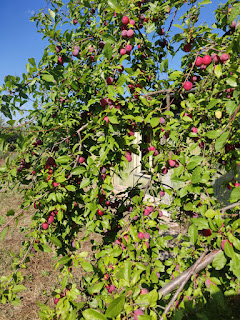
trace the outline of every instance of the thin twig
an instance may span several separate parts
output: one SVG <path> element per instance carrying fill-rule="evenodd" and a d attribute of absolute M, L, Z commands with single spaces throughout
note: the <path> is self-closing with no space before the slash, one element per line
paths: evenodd
<path fill-rule="evenodd" d="M 195 263 L 188 271 L 184 280 L 181 284 L 177 291 L 176 291 L 174 295 L 170 301 L 165 309 L 164 313 L 162 315 L 161 320 L 164 320 L 164 315 L 166 315 L 169 311 L 173 305 L 179 294 L 183 289 L 185 285 L 192 275 L 193 273 L 194 275 L 195 270 L 199 264 L 200 264 L 207 253 L 208 251 L 208 249 L 206 249 L 202 254 L 200 257 Z"/>

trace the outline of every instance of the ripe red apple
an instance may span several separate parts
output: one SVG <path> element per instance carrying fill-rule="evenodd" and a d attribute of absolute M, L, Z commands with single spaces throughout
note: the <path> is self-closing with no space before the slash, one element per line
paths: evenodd
<path fill-rule="evenodd" d="M 108 287 L 108 292 L 111 293 L 115 290 L 115 285 L 110 285 L 109 289 Z"/>
<path fill-rule="evenodd" d="M 127 36 L 128 38 L 132 38 L 134 35 L 134 31 L 131 29 L 127 31 Z"/>
<path fill-rule="evenodd" d="M 131 50 L 132 50 L 132 46 L 131 45 L 127 45 L 126 48 L 126 53 L 129 54 L 130 54 Z"/>
<path fill-rule="evenodd" d="M 54 302 L 55 305 L 59 302 L 60 298 L 56 298 L 55 297 Z"/>
<path fill-rule="evenodd" d="M 235 187 L 239 187 L 240 185 L 240 183 L 236 182 L 234 185 Z"/>
<path fill-rule="evenodd" d="M 150 234 L 147 232 L 144 233 L 144 238 L 146 239 L 150 239 Z"/>
<path fill-rule="evenodd" d="M 123 48 L 121 49 L 120 50 L 120 55 L 125 55 L 126 54 L 126 50 Z"/>
<path fill-rule="evenodd" d="M 99 208 L 97 211 L 97 214 L 100 216 L 104 215 L 103 214 L 103 210 L 102 212 Z"/>
<path fill-rule="evenodd" d="M 77 19 L 74 19 L 73 22 L 74 25 L 76 25 L 78 21 Z"/>
<path fill-rule="evenodd" d="M 174 160 L 169 160 L 168 163 L 170 167 L 175 167 L 176 163 L 176 161 Z"/>
<path fill-rule="evenodd" d="M 109 123 L 109 119 L 106 115 L 103 119 L 103 121 L 104 121 L 108 124 Z"/>
<path fill-rule="evenodd" d="M 85 160 L 85 158 L 84 157 L 80 157 L 79 159 L 79 163 L 83 163 Z"/>
<path fill-rule="evenodd" d="M 107 99 L 103 98 L 100 100 L 100 105 L 103 107 L 107 105 L 108 104 Z"/>
<path fill-rule="evenodd" d="M 133 26 L 135 26 L 135 22 L 132 18 L 129 23 Z"/>
<path fill-rule="evenodd" d="M 231 29 L 235 29 L 237 24 L 236 21 L 233 21 L 230 27 Z"/>
<path fill-rule="evenodd" d="M 140 295 L 147 294 L 149 293 L 149 290 L 145 288 L 143 288 L 142 290 L 141 288 Z"/>
<path fill-rule="evenodd" d="M 128 37 L 127 36 L 127 30 L 122 30 L 121 36 L 124 38 Z"/>
<path fill-rule="evenodd" d="M 64 61 L 63 62 L 63 57 L 59 56 L 58 59 L 58 63 L 57 61 L 58 65 L 63 65 Z"/>
<path fill-rule="evenodd" d="M 191 90 L 192 88 L 192 83 L 190 81 L 186 81 L 183 86 L 183 88 L 187 91 Z"/>
<path fill-rule="evenodd" d="M 54 187 L 58 187 L 59 183 L 58 183 L 54 181 L 52 183 L 53 188 Z"/>
<path fill-rule="evenodd" d="M 54 220 L 54 216 L 50 215 L 47 220 L 48 225 L 49 224 L 52 224 Z"/>
<path fill-rule="evenodd" d="M 112 77 L 107 77 L 106 81 L 108 85 L 112 85 L 114 80 Z"/>
<path fill-rule="evenodd" d="M 104 48 L 105 44 L 105 42 L 104 41 L 100 41 L 99 44 L 99 48 L 102 49 Z"/>
<path fill-rule="evenodd" d="M 80 47 L 78 46 L 74 46 L 74 50 L 72 54 L 73 54 L 73 56 L 77 57 L 79 53 L 80 49 Z"/>
<path fill-rule="evenodd" d="M 105 274 L 104 277 L 105 280 L 108 280 L 109 279 L 109 275 L 107 274 Z"/>
<path fill-rule="evenodd" d="M 154 146 L 150 146 L 148 149 L 148 151 L 155 151 L 155 147 Z"/>
<path fill-rule="evenodd" d="M 159 193 L 160 197 L 163 197 L 165 194 L 165 192 L 161 190 Z"/>
<path fill-rule="evenodd" d="M 168 170 L 165 166 L 162 170 L 162 174 L 164 174 L 164 175 L 168 173 Z"/>
<path fill-rule="evenodd" d="M 191 50 L 191 45 L 192 44 L 188 43 L 184 45 L 183 50 L 185 52 L 190 52 Z"/>
<path fill-rule="evenodd" d="M 216 63 L 216 64 L 220 62 L 220 57 L 215 53 L 214 52 L 211 56 L 212 61 Z"/>
<path fill-rule="evenodd" d="M 202 232 L 202 234 L 206 237 L 210 236 L 212 233 L 211 229 L 203 229 Z"/>
<path fill-rule="evenodd" d="M 199 130 L 195 127 L 192 127 L 191 130 L 192 133 L 197 133 L 198 131 Z"/>
<path fill-rule="evenodd" d="M 161 28 L 158 30 L 158 34 L 161 36 L 164 35 L 165 32 L 163 28 Z"/>
<path fill-rule="evenodd" d="M 162 117 L 160 117 L 159 122 L 160 124 L 164 124 L 165 123 L 165 119 Z"/>
<path fill-rule="evenodd" d="M 211 64 L 212 61 L 211 56 L 207 55 L 205 55 L 202 59 L 202 63 L 207 66 L 210 64 Z"/>
<path fill-rule="evenodd" d="M 126 16 L 125 15 L 122 19 L 122 23 L 123 25 L 127 25 L 129 22 L 130 21 L 128 17 Z"/>
<path fill-rule="evenodd" d="M 145 238 L 144 237 L 144 233 L 143 232 L 139 232 L 138 234 L 138 238 L 141 239 Z"/>
<path fill-rule="evenodd" d="M 57 45 L 56 47 L 55 45 L 56 52 L 58 53 L 62 50 L 61 46 Z"/>
<path fill-rule="evenodd" d="M 203 62 L 202 63 L 202 58 L 198 56 L 196 59 L 195 64 L 197 67 L 201 66 Z"/>
<path fill-rule="evenodd" d="M 230 57 L 231 56 L 227 53 L 223 53 L 220 58 L 220 61 L 223 62 L 227 61 Z"/>
<path fill-rule="evenodd" d="M 42 228 L 45 230 L 47 230 L 49 228 L 49 224 L 46 222 L 42 224 Z"/>

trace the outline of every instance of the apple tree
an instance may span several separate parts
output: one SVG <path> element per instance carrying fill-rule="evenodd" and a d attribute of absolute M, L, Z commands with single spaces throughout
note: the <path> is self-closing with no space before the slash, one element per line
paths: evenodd
<path fill-rule="evenodd" d="M 32 100 L 32 107 L 21 122 L 26 124 L 17 142 L 17 158 L 12 161 L 7 157 L 5 167 L 0 170 L 2 187 L 19 187 L 23 195 L 21 207 L 17 213 L 10 209 L 1 220 L 0 234 L 3 239 L 11 222 L 19 220 L 29 207 L 34 209 L 24 243 L 12 274 L 1 278 L 0 287 L 0 299 L 2 303 L 19 303 L 18 292 L 24 288 L 21 284 L 21 265 L 28 265 L 27 258 L 39 251 L 54 252 L 55 267 L 59 270 L 59 288 L 52 293 L 55 309 L 46 304 L 40 304 L 40 319 L 219 319 L 237 319 L 238 313 L 236 303 L 240 288 L 240 219 L 239 215 L 240 183 L 238 167 L 240 163 L 239 118 L 240 43 L 238 18 L 240 6 L 237 1 L 225 1 L 215 12 L 215 23 L 211 26 L 197 22 L 200 15 L 212 1 L 152 0 L 48 0 L 45 8 L 30 19 L 36 23 L 38 30 L 49 43 L 38 63 L 31 57 L 22 77 L 6 76 L 1 91 L 1 112 L 10 118 L 28 102 Z M 142 162 L 149 178 L 147 185 L 143 186 L 139 183 L 118 194 L 114 191 L 113 176 L 121 176 L 140 150 L 144 150 Z M 173 237 L 168 231 L 171 227 L 163 216 L 163 211 L 168 213 L 174 222 L 183 224 L 182 231 Z M 214 189 L 216 181 L 225 176 L 231 178 L 224 182 L 224 194 L 215 194 Z M 136 142 L 135 132 L 143 133 L 150 132 L 151 142 Z M 84 242 L 90 239 L 92 247 L 90 252 L 82 250 Z M 171 197 L 170 205 L 160 201 L 166 193 Z M 9 149 L 2 133 L 1 140 L 2 151 Z M 171 175 L 171 184 L 163 183 L 163 176 Z M 179 58 L 181 54 L 181 68 L 173 67 Z M 155 200 L 150 203 L 146 199 L 147 192 Z M 182 12 L 182 16 L 176 21 L 177 12 Z"/>

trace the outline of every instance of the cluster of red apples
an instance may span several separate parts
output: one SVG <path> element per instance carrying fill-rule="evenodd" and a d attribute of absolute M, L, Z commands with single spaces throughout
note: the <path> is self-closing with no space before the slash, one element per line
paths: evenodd
<path fill-rule="evenodd" d="M 220 56 L 219 56 L 215 53 L 214 53 L 210 56 L 211 55 L 206 55 L 202 57 L 198 56 L 197 56 L 195 61 L 194 64 L 196 67 L 200 67 L 200 69 L 204 70 L 208 66 L 213 62 L 214 62 L 216 66 L 219 63 L 224 63 L 230 58 L 229 54 L 225 53 L 224 53 Z M 193 85 L 194 84 L 190 81 L 186 81 L 183 85 L 183 87 L 186 91 L 190 91 L 192 89 Z M 187 45 L 184 46 L 185 50 L 184 51 L 187 52 L 186 50 L 191 50 L 190 46 L 186 48 Z M 191 80 L 196 81 L 198 81 L 197 80 L 197 76 L 193 76 L 192 78 Z M 213 71 L 215 69 L 215 65 L 214 67 Z M 193 78 L 194 77 L 196 77 L 196 78 Z"/>

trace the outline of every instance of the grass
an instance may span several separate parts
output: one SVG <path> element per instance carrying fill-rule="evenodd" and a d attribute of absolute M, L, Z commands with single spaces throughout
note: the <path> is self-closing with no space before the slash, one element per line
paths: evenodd
<path fill-rule="evenodd" d="M 12 304 L 0 304 L 0 320 L 38 320 L 40 319 L 38 315 L 39 309 L 37 302 L 39 301 L 48 305 L 53 308 L 55 307 L 51 294 L 54 289 L 59 287 L 57 280 L 58 271 L 54 271 L 54 263 L 52 260 L 54 253 L 35 252 L 37 253 L 30 255 L 30 262 L 27 263 L 25 269 L 21 269 L 21 272 L 24 277 L 24 281 L 22 283 L 26 288 L 26 290 L 21 292 L 21 305 L 17 306 L 13 306 Z M 28 209 L 21 218 L 16 229 L 14 223 L 13 223 L 2 241 L 0 241 L 0 276 L 11 274 L 11 265 L 15 257 L 19 257 L 19 253 L 21 245 L 25 238 L 24 230 L 23 233 L 19 230 L 23 230 L 29 226 L 33 209 Z M 13 209 L 18 213 L 21 202 L 21 194 L 15 190 L 0 193 L 1 214 L 7 222 L 11 217 L 6 217 L 5 215 L 8 210 Z M 101 241 L 99 235 L 93 235 L 90 239 L 82 243 L 82 245 L 79 251 L 88 251 L 90 256 L 92 254 L 90 241 L 93 239 Z M 79 282 L 79 279 L 83 274 L 80 269 L 73 269 L 73 281 Z"/>
<path fill-rule="evenodd" d="M 39 319 L 38 314 L 38 307 L 37 302 L 38 300 L 44 303 L 48 302 L 53 306 L 52 298 L 50 294 L 56 285 L 56 272 L 53 268 L 53 264 L 51 255 L 43 252 L 32 254 L 26 269 L 22 269 L 22 275 L 24 276 L 24 280 L 22 284 L 26 287 L 26 290 L 21 293 L 21 298 L 22 304 L 18 306 L 13 306 L 10 304 L 0 304 L 0 320 L 13 320 L 17 319 L 22 320 L 32 320 Z M 10 228 L 3 240 L 0 243 L 0 276 L 11 274 L 11 267 L 14 257 L 18 257 L 22 242 L 25 238 L 24 233 L 21 233 L 19 227 L 27 227 L 30 222 L 31 210 L 25 212 L 24 216 L 20 220 L 18 228 L 15 228 L 14 223 Z M 1 212 L 6 213 L 9 209 L 13 209 L 17 211 L 21 203 L 21 194 L 15 191 L 11 191 L 4 193 L 0 193 Z M 45 290 L 45 295 L 41 294 Z M 7 216 L 5 220 L 9 219 Z"/>

